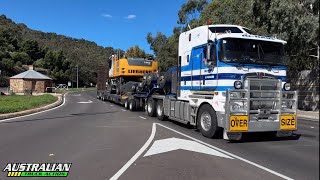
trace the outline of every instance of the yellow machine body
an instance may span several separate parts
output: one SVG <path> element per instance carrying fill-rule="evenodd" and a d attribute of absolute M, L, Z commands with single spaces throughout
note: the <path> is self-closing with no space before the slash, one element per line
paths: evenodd
<path fill-rule="evenodd" d="M 154 60 L 147 59 L 141 58 L 123 58 L 117 59 L 115 55 L 114 57 L 111 61 L 111 66 L 109 76 L 110 78 L 125 77 L 140 77 L 144 76 L 145 73 L 153 73 L 158 71 L 158 62 Z"/>

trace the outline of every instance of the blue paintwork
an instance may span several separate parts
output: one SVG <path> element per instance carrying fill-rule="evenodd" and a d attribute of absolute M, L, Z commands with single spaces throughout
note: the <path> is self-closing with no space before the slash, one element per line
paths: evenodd
<path fill-rule="evenodd" d="M 209 80 L 241 80 L 241 76 L 245 74 L 231 73 L 220 73 L 218 74 L 213 74 L 201 75 L 189 76 L 183 76 L 181 77 L 181 81 L 189 81 L 193 80 L 193 81 L 197 80 L 201 80 L 200 79 L 202 75 L 202 79 Z M 278 79 L 283 80 L 281 81 L 286 81 L 286 76 L 274 76 Z"/>
<path fill-rule="evenodd" d="M 216 86 L 218 87 L 214 86 L 206 86 L 201 88 L 205 89 L 209 89 L 213 91 L 213 90 L 216 91 L 226 91 L 228 89 L 234 89 L 234 87 L 232 86 Z M 188 86 L 181 86 L 181 90 L 200 90 L 200 86 L 192 86 L 194 87 Z"/>

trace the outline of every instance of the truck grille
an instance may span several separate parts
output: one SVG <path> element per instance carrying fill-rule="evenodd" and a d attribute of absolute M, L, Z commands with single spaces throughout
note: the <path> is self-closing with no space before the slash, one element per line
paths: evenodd
<path fill-rule="evenodd" d="M 244 81 L 245 88 L 244 86 L 244 88 L 249 90 L 250 94 L 249 98 L 250 102 L 250 110 L 262 110 L 265 112 L 269 112 L 273 110 L 276 110 L 280 108 L 280 101 L 281 86 L 282 84 L 280 80 L 274 79 L 254 79 L 249 78 Z M 259 111 L 253 111 L 253 113 L 259 113 Z"/>

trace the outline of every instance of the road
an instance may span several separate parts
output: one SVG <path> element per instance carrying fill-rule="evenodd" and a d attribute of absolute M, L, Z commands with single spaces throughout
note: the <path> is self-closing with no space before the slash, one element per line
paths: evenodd
<path fill-rule="evenodd" d="M 319 122 L 315 122 L 299 119 L 298 130 L 292 138 L 273 138 L 259 134 L 245 138 L 243 142 L 235 143 L 226 142 L 222 139 L 209 139 L 204 137 L 193 128 L 169 121 L 160 121 L 155 118 L 149 117 L 143 112 L 130 112 L 117 105 L 95 99 L 95 91 L 84 91 L 76 93 L 67 94 L 65 103 L 60 107 L 53 110 L 25 117 L 0 122 L 0 167 L 2 171 L 7 163 L 45 163 L 49 162 L 58 163 L 72 163 L 71 171 L 67 179 L 109 179 L 113 177 L 123 179 L 212 179 L 319 179 Z M 161 143 L 169 143 L 164 148 L 172 148 L 171 151 L 159 153 L 164 147 L 160 147 Z M 6 179 L 6 173 L 0 171 L 0 179 Z M 177 149 L 184 143 L 190 143 L 184 148 Z M 193 150 L 201 151 L 203 152 L 194 152 Z"/>

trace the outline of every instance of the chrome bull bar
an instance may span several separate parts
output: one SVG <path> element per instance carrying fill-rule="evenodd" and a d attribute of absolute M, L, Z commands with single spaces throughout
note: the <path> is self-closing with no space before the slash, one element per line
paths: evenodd
<path fill-rule="evenodd" d="M 247 79 L 244 85 L 244 89 L 228 89 L 226 94 L 225 117 L 226 118 L 225 129 L 228 132 L 261 132 L 274 131 L 297 130 L 297 121 L 296 117 L 298 101 L 298 96 L 297 91 L 282 91 L 282 81 L 275 79 Z"/>

